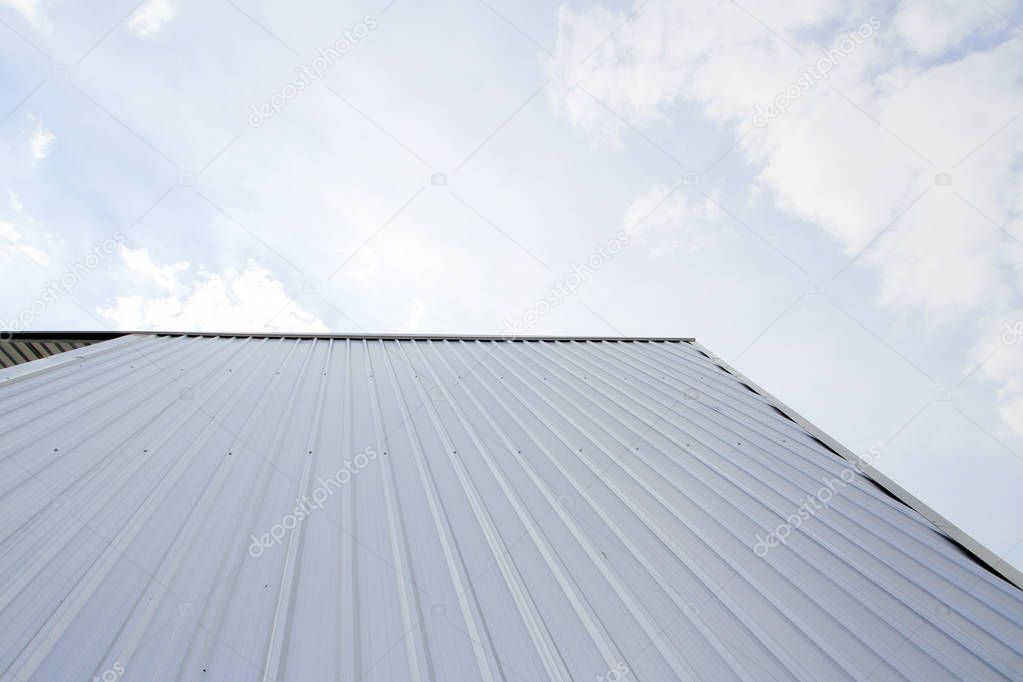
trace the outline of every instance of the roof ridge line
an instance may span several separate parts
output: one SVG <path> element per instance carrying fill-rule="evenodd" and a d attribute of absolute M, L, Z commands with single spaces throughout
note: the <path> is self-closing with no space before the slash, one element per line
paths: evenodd
<path fill-rule="evenodd" d="M 692 337 L 657 336 L 628 336 L 552 335 L 482 334 L 462 333 L 426 333 L 388 332 L 330 333 L 218 331 L 172 331 L 150 330 L 128 330 L 124 331 L 30 331 L 8 332 L 2 340 L 76 339 L 87 340 L 106 340 L 129 335 L 182 336 L 215 337 L 256 338 L 346 339 L 389 340 L 452 340 L 526 341 L 598 341 L 691 343 L 696 339 Z"/>

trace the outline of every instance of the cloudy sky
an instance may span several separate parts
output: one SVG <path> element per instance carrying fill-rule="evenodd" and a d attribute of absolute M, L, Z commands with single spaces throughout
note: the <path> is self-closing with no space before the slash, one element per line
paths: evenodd
<path fill-rule="evenodd" d="M 1023 565 L 1023 12 L 1010 0 L 888 0 L 880 3 L 731 1 L 515 2 L 507 0 L 394 1 L 274 3 L 257 0 L 108 0 L 0 0 L 0 320 L 9 329 L 107 329 L 381 331 L 693 336 L 858 453 L 880 447 L 879 468 L 1017 566 Z"/>

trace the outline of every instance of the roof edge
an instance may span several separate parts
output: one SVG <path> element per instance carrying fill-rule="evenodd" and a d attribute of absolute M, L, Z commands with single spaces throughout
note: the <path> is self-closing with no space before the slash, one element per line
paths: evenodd
<path fill-rule="evenodd" d="M 34 341 L 57 340 L 82 340 L 101 341 L 113 339 L 133 333 L 133 332 L 98 331 L 86 331 L 81 331 L 0 331 L 0 341 Z"/>
<path fill-rule="evenodd" d="M 669 342 L 678 343 L 696 341 L 691 337 L 622 336 L 523 335 L 507 334 L 500 335 L 472 334 L 356 333 L 293 333 L 186 331 L 36 331 L 12 332 L 3 336 L 3 340 L 73 339 L 102 341 L 129 335 L 207 337 L 323 339 L 409 340 L 463 340 L 508 341 L 605 341 L 628 342 Z"/>
<path fill-rule="evenodd" d="M 903 504 L 920 514 L 950 539 L 961 547 L 979 563 L 992 573 L 1018 588 L 1023 590 L 1023 573 L 921 500 L 874 467 L 870 466 L 857 455 L 761 387 L 704 346 L 694 340 L 688 340 L 691 345 L 708 356 L 713 362 L 745 384 L 827 447 L 846 460 L 855 468 Z"/>

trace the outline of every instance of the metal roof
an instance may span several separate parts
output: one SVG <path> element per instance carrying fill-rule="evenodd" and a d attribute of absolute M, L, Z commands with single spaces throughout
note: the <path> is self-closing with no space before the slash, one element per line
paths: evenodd
<path fill-rule="evenodd" d="M 61 338 L 21 338 L 13 339 L 0 338 L 0 369 L 9 367 L 77 349 L 90 344 L 94 341 L 88 339 L 72 338 L 67 339 Z"/>
<path fill-rule="evenodd" d="M 695 343 L 680 340 L 640 342 L 386 336 L 319 338 L 128 335 L 0 371 L 0 664 L 4 679 L 381 680 L 1023 678 L 1023 592 L 993 573 L 933 523 L 849 463 L 857 459 Z"/>

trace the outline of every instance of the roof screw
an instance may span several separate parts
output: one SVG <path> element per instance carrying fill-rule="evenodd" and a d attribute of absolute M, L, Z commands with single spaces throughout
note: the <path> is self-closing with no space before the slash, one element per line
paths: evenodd
<path fill-rule="evenodd" d="M 430 607 L 430 611 L 431 615 L 436 616 L 445 616 L 447 613 L 447 609 L 445 603 L 433 603 Z"/>
<path fill-rule="evenodd" d="M 574 497 L 569 494 L 561 494 L 557 496 L 557 500 L 558 506 L 563 509 L 567 509 L 572 507 L 574 503 Z"/>
<path fill-rule="evenodd" d="M 178 611 L 179 616 L 186 617 L 190 617 L 195 615 L 195 608 L 193 604 L 187 602 L 179 604 Z"/>

